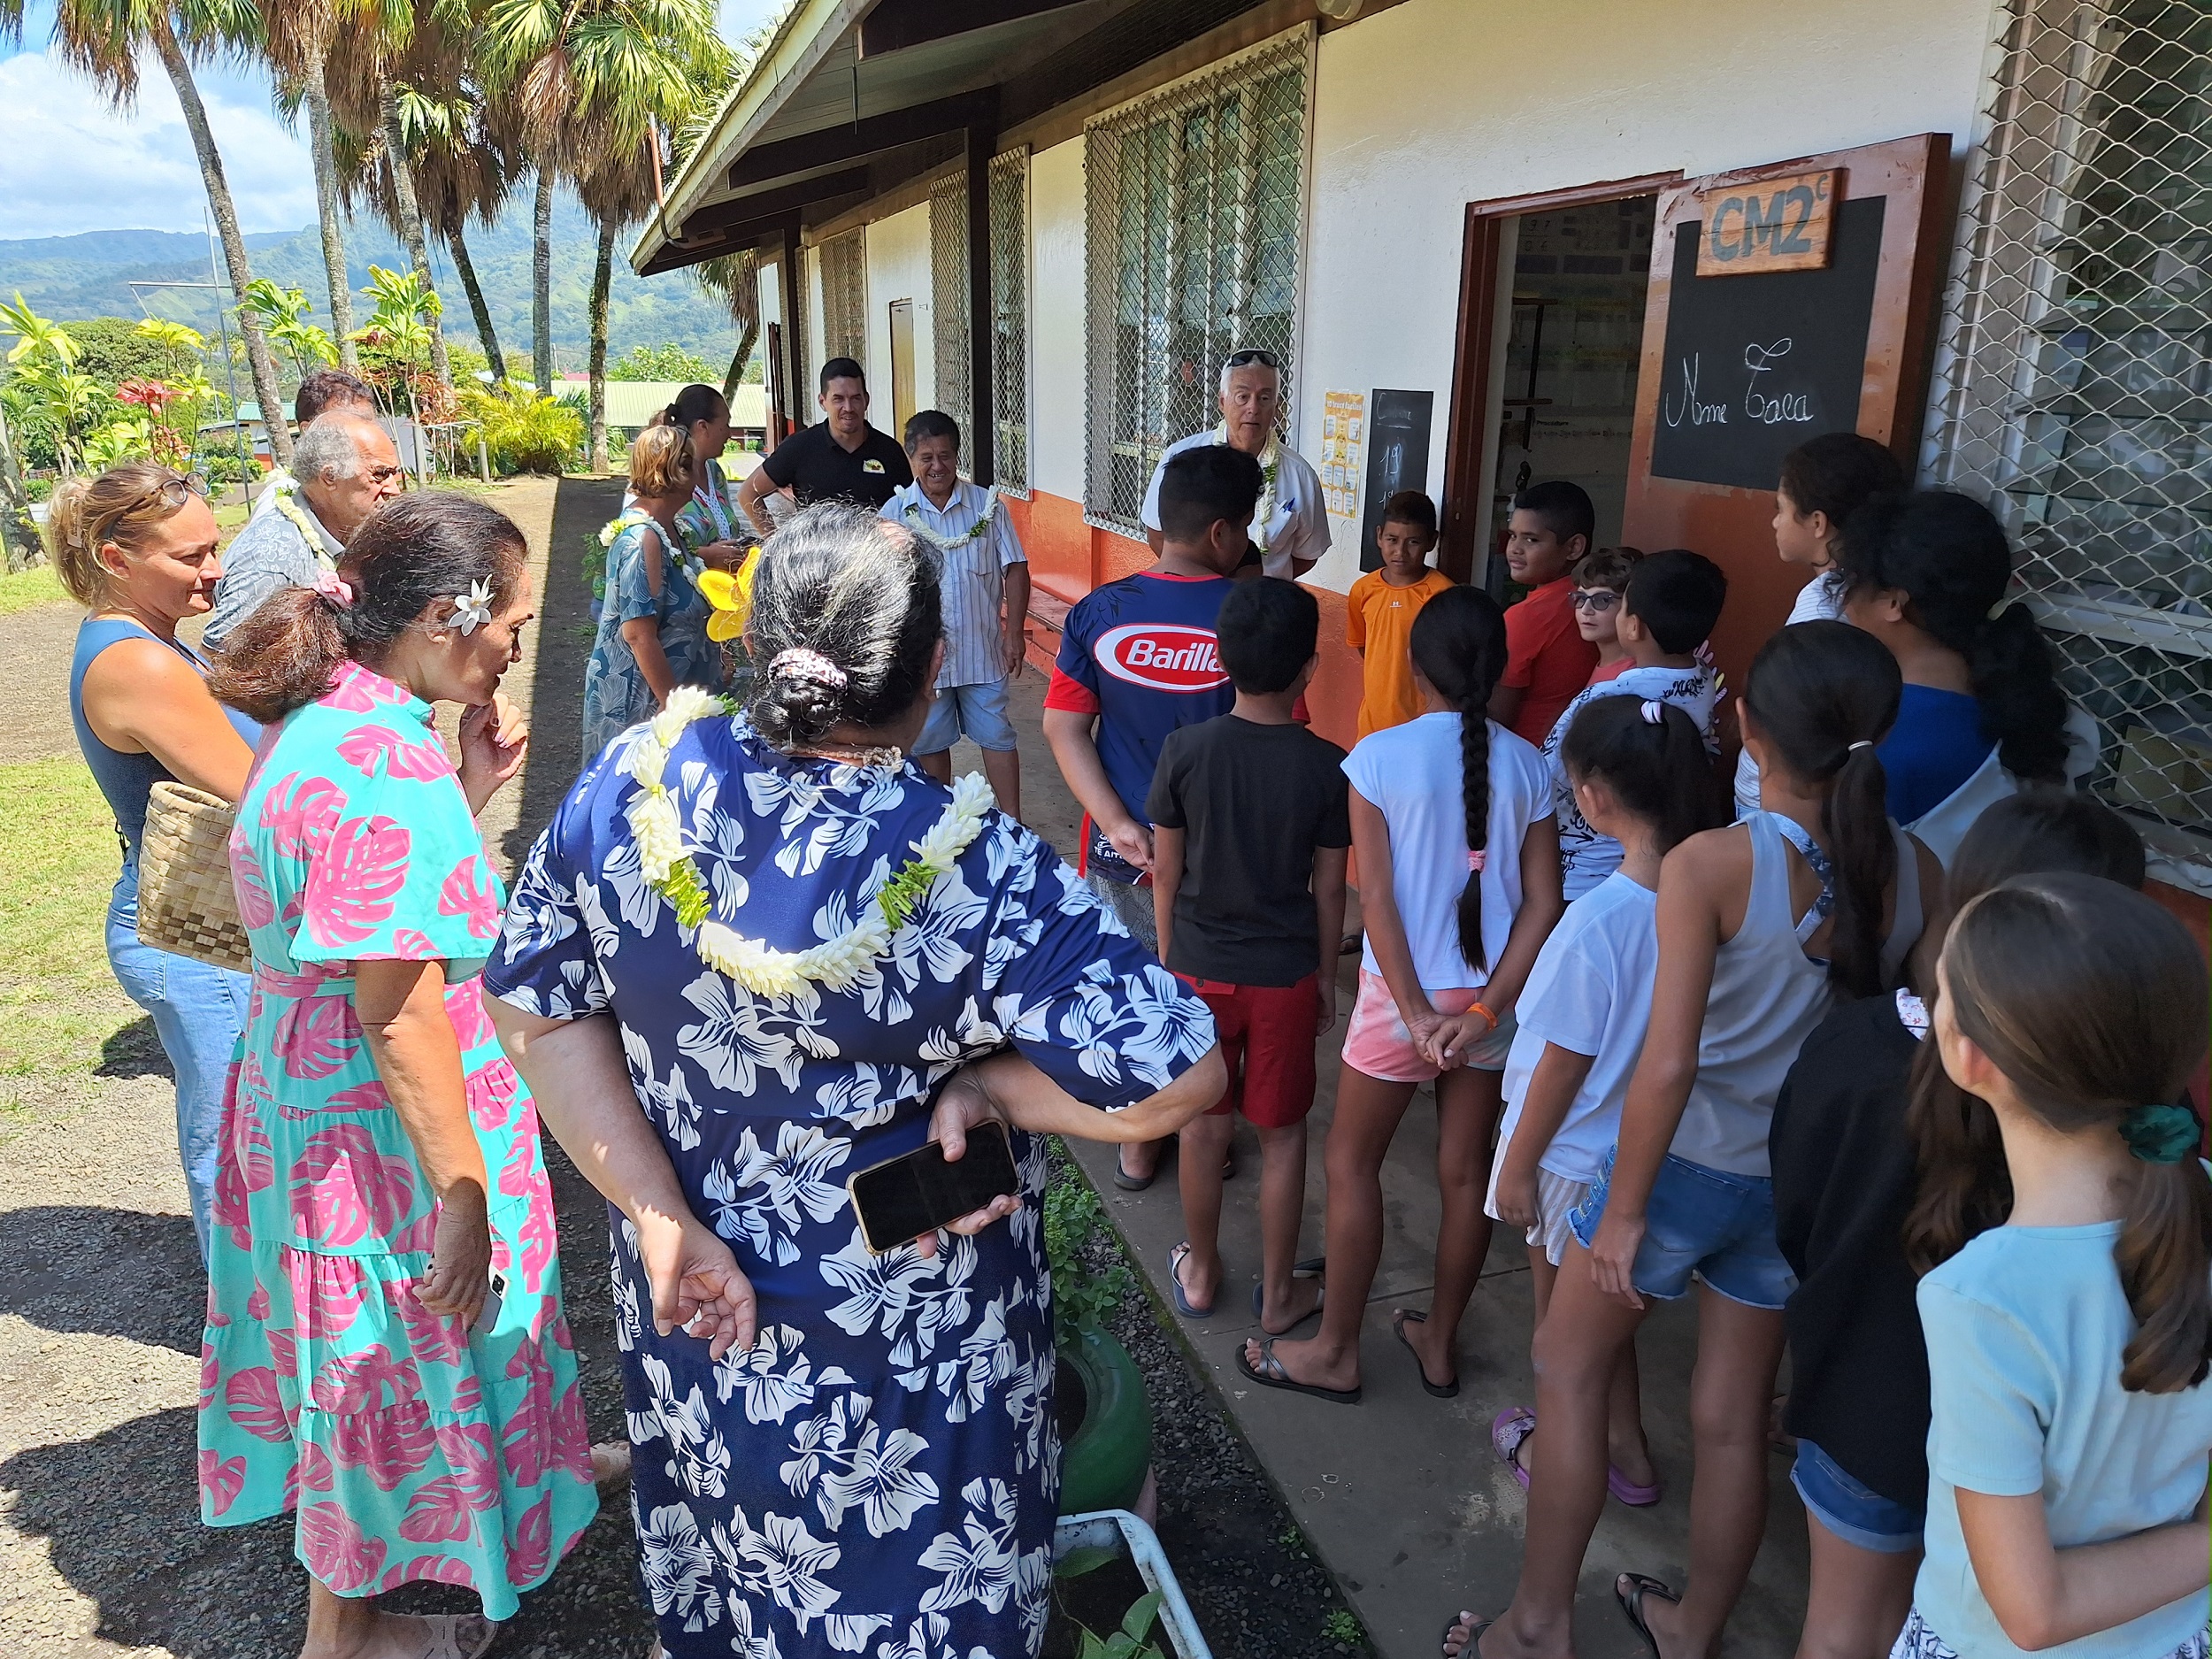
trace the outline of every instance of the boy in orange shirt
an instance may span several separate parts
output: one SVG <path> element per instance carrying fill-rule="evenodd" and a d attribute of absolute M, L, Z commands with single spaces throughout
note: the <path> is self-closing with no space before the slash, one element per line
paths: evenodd
<path fill-rule="evenodd" d="M 1576 624 L 1572 569 L 1594 545 L 1594 510 L 1586 492 L 1569 481 L 1555 480 L 1532 485 L 1513 497 L 1506 554 L 1510 576 L 1530 591 L 1505 611 L 1509 664 L 1488 704 L 1490 718 L 1540 748 L 1565 706 L 1587 685 L 1600 656 L 1596 646 L 1582 636 Z"/>
<path fill-rule="evenodd" d="M 1450 580 L 1426 565 L 1438 539 L 1437 511 L 1423 492 L 1404 489 L 1385 503 L 1377 535 L 1381 568 L 1361 576 L 1349 592 L 1347 608 L 1347 639 L 1363 659 L 1363 693 L 1357 720 L 1356 738 L 1409 721 L 1422 714 L 1422 699 L 1413 682 L 1409 641 L 1413 621 L 1430 598 L 1452 585 Z"/>

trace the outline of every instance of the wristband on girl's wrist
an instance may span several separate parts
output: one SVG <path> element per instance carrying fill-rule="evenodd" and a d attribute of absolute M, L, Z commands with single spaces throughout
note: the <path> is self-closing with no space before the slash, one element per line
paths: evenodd
<path fill-rule="evenodd" d="M 1471 1003 L 1468 1011 L 1479 1014 L 1487 1021 L 1487 1033 L 1495 1033 L 1500 1024 L 1500 1018 L 1480 1001 Z"/>

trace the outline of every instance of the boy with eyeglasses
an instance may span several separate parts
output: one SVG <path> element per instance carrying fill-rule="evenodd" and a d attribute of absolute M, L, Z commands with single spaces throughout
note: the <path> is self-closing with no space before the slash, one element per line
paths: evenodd
<path fill-rule="evenodd" d="M 1578 563 L 1572 571 L 1574 618 L 1579 637 L 1598 648 L 1599 660 L 1590 676 L 1589 684 L 1595 685 L 1610 680 L 1632 665 L 1632 660 L 1618 639 L 1618 607 L 1634 564 L 1643 557 L 1640 549 L 1625 547 L 1596 549 Z"/>
<path fill-rule="evenodd" d="M 1150 480 L 1141 516 L 1148 544 L 1156 556 L 1163 548 L 1159 496 L 1164 468 L 1177 456 L 1206 444 L 1223 445 L 1253 457 L 1261 465 L 1263 482 L 1248 532 L 1251 547 L 1240 576 L 1262 574 L 1292 580 L 1302 575 L 1328 550 L 1331 535 L 1318 474 L 1304 458 L 1278 438 L 1277 425 L 1282 412 L 1281 364 L 1275 352 L 1248 347 L 1229 353 L 1220 371 L 1217 401 L 1222 424 L 1193 434 L 1167 447 Z"/>

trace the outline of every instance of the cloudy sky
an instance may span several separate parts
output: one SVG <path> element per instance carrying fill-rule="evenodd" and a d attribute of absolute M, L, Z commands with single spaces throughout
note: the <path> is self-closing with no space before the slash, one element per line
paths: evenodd
<path fill-rule="evenodd" d="M 21 50 L 0 44 L 0 240 L 53 236 L 104 229 L 201 230 L 204 200 L 196 158 L 167 77 L 150 55 L 144 65 L 137 105 L 129 114 L 116 114 L 88 83 L 64 69 L 44 51 L 53 17 L 52 0 L 30 0 Z M 312 222 L 315 210 L 308 145 L 274 113 L 266 74 L 234 65 L 203 67 L 196 76 L 245 231 L 295 231 Z M 735 41 L 780 9 L 777 0 L 720 0 L 723 32 Z"/>

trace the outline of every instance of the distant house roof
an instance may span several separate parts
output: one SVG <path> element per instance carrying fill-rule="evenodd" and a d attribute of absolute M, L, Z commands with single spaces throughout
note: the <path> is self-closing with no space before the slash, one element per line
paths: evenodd
<path fill-rule="evenodd" d="M 676 397 L 685 382 L 624 381 L 611 380 L 606 383 L 606 421 L 609 427 L 628 429 L 643 428 Z M 764 430 L 766 419 L 765 391 L 760 383 L 740 385 L 732 407 L 732 425 L 738 429 Z M 564 386 L 564 396 L 580 393 L 583 388 Z"/>
<path fill-rule="evenodd" d="M 234 419 L 250 425 L 261 423 L 263 419 L 260 405 L 254 400 L 246 400 L 238 403 Z M 234 424 L 232 419 L 210 420 L 202 424 L 202 430 L 216 427 L 227 427 Z M 288 399 L 284 407 L 284 414 L 288 422 L 292 419 L 293 408 Z"/>

